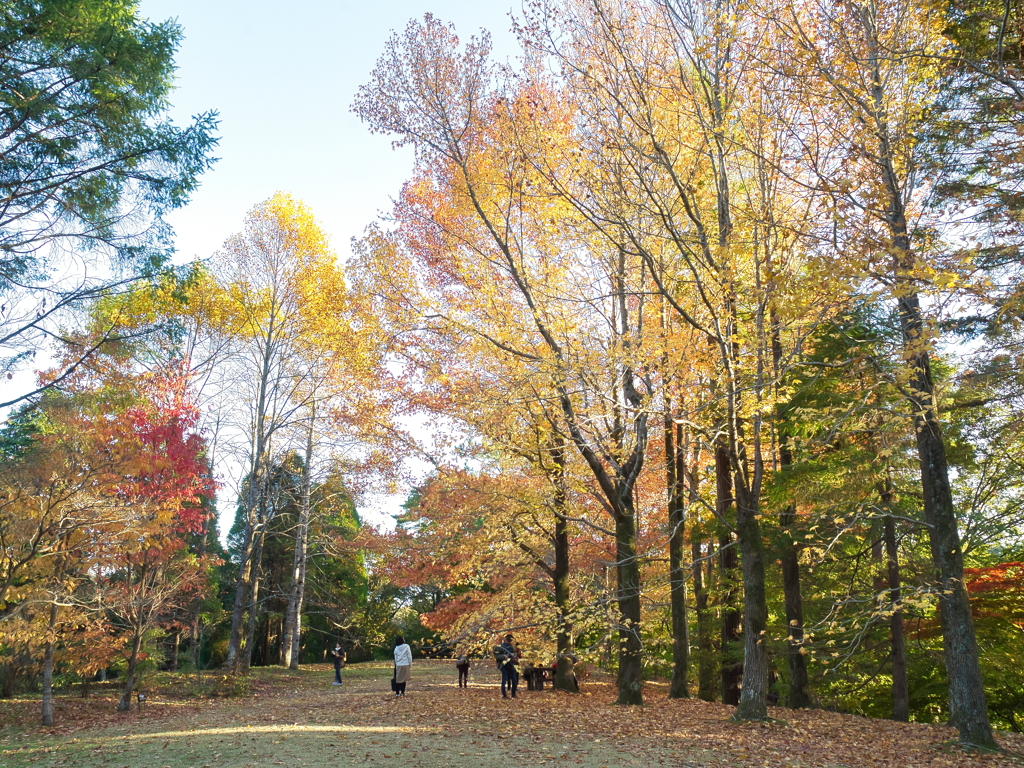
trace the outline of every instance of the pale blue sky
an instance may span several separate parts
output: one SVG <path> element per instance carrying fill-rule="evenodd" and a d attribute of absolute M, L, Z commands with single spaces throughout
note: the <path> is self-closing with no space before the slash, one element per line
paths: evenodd
<path fill-rule="evenodd" d="M 221 159 L 206 173 L 190 204 L 168 217 L 175 228 L 179 262 L 208 257 L 233 233 L 240 231 L 245 212 L 277 191 L 290 192 L 310 205 L 343 260 L 350 254 L 349 242 L 390 205 L 411 167 L 411 151 L 392 151 L 390 138 L 372 135 L 349 109 L 357 88 L 366 82 L 392 31 L 402 31 L 409 19 L 428 12 L 453 24 L 463 41 L 485 27 L 493 36 L 495 58 L 504 61 L 519 54 L 511 29 L 509 10 L 521 8 L 519 0 L 472 3 L 466 0 L 387 0 L 366 3 L 301 0 L 274 2 L 263 0 L 140 0 L 140 15 L 155 21 L 176 18 L 185 31 L 177 56 L 178 80 L 171 115 L 180 125 L 192 115 L 211 109 L 220 112 L 220 143 L 215 154 Z M 398 513 L 405 494 L 366 497 L 360 511 L 371 523 L 389 525 L 386 515 Z M 222 476 L 225 484 L 220 493 L 221 531 L 225 535 L 235 508 L 231 492 L 237 480 Z M 238 475 L 242 470 L 228 462 L 219 471 Z"/>
<path fill-rule="evenodd" d="M 498 0 L 473 3 L 466 0 L 386 0 L 363 3 L 322 0 L 246 0 L 140 0 L 141 15 L 152 20 L 177 19 L 184 29 L 184 40 L 175 59 L 179 67 L 172 115 L 179 124 L 197 112 L 215 108 L 221 115 L 219 161 L 205 176 L 190 205 L 169 217 L 177 232 L 178 260 L 208 257 L 228 236 L 240 229 L 245 212 L 277 191 L 289 192 L 309 204 L 331 237 L 333 246 L 343 259 L 348 254 L 350 237 L 359 235 L 381 210 L 386 210 L 410 168 L 411 153 L 391 150 L 389 138 L 371 135 L 349 108 L 357 88 L 366 81 L 391 32 L 403 29 L 408 20 L 428 12 L 455 25 L 462 40 L 486 27 L 493 35 L 496 57 L 504 61 L 518 51 L 510 30 L 509 10 L 521 8 L 519 0 Z"/>

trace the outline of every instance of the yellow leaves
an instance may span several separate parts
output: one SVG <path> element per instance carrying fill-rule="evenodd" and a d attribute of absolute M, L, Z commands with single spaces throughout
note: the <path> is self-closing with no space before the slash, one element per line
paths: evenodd
<path fill-rule="evenodd" d="M 330 253 L 328 238 L 322 230 L 309 207 L 287 193 L 277 192 L 268 200 L 250 211 L 246 228 L 261 232 L 268 240 L 267 245 L 286 251 L 294 262 L 301 264 L 313 262 Z"/>
<path fill-rule="evenodd" d="M 290 351 L 287 359 L 315 361 L 324 374 L 350 380 L 367 376 L 376 363 L 371 344 L 380 336 L 374 333 L 372 309 L 365 301 L 352 302 L 344 273 L 325 234 L 309 207 L 289 194 L 279 193 L 250 210 L 242 232 L 229 239 L 215 261 L 220 290 L 218 307 L 222 333 L 259 343 L 285 343 Z M 370 328 L 357 329 L 359 322 Z"/>

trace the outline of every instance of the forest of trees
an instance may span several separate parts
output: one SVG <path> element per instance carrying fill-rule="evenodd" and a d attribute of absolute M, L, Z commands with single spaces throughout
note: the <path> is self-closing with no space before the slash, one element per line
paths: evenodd
<path fill-rule="evenodd" d="M 46 722 L 55 684 L 116 672 L 126 708 L 141 669 L 221 669 L 242 676 L 251 666 L 323 662 L 328 644 L 340 639 L 353 661 L 387 653 L 390 635 L 402 630 L 421 653 L 488 652 L 497 633 L 514 631 L 527 657 L 557 664 L 555 687 L 575 692 L 574 663 L 596 665 L 616 674 L 619 705 L 644 704 L 643 680 L 668 679 L 670 695 L 734 704 L 736 719 L 764 719 L 770 706 L 823 707 L 904 721 L 951 722 L 964 744 L 993 748 L 992 727 L 1024 730 L 1024 425 L 1022 243 L 1024 239 L 1024 7 L 1009 0 L 553 0 L 529 6 L 514 22 L 523 55 L 514 65 L 493 62 L 486 31 L 465 41 L 431 14 L 394 34 L 351 108 L 370 128 L 414 149 L 414 165 L 391 210 L 339 259 L 309 207 L 284 192 L 254 206 L 234 236 L 201 263 L 172 266 L 161 215 L 186 201 L 213 148 L 214 114 L 183 130 L 152 118 L 164 97 L 177 28 L 144 23 L 122 2 L 120 58 L 88 0 L 11 4 L 2 24 L 0 225 L 3 363 L 9 378 L 48 342 L 53 356 L 28 394 L 9 397 L 0 439 L 0 665 L 4 695 L 41 689 Z M 392 529 L 364 526 L 356 509 L 369 494 L 403 488 L 409 496 Z M 86 252 L 117 277 L 58 284 L 46 276 Z M 216 524 L 216 501 L 236 512 L 223 549 Z M 37 176 L 49 152 L 67 169 L 48 186 Z M 102 119 L 124 135 L 107 143 L 87 134 Z M 151 158 L 113 169 L 126 146 Z M 92 65 L 89 89 L 60 86 Z M 97 100 L 95 120 L 64 121 Z M 79 8 L 84 23 L 63 30 L 67 8 Z M 107 97 L 130 76 L 132 97 Z"/>

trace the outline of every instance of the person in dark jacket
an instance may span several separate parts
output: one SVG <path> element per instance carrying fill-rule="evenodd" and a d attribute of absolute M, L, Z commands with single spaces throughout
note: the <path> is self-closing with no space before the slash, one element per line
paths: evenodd
<path fill-rule="evenodd" d="M 333 659 L 335 674 L 335 680 L 333 685 L 342 685 L 341 673 L 341 669 L 344 668 L 346 659 L 346 653 L 343 647 L 340 643 L 337 643 L 334 649 L 330 652 Z"/>
<path fill-rule="evenodd" d="M 501 673 L 501 690 L 503 698 L 508 698 L 509 693 L 515 699 L 518 686 L 519 676 L 516 666 L 518 659 L 518 652 L 514 645 L 512 635 L 508 634 L 504 637 L 504 642 L 493 649 L 497 665 Z"/>
<path fill-rule="evenodd" d="M 464 687 L 468 687 L 468 676 L 471 663 L 466 653 L 462 652 L 457 659 L 456 667 L 458 672 L 458 684 L 460 688 Z"/>

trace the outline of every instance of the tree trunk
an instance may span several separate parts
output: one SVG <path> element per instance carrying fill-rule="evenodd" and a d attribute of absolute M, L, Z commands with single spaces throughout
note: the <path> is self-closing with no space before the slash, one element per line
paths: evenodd
<path fill-rule="evenodd" d="M 295 603 L 291 637 L 289 638 L 290 648 L 288 668 L 298 670 L 301 659 L 302 613 L 304 602 L 304 590 L 308 559 L 308 550 L 303 556 L 299 574 L 299 589 Z"/>
<path fill-rule="evenodd" d="M 741 617 L 737 605 L 737 573 L 739 562 L 732 535 L 728 528 L 729 513 L 733 505 L 732 470 L 728 449 L 721 441 L 716 446 L 715 462 L 716 480 L 716 510 L 720 525 L 719 544 L 720 552 L 719 556 L 721 620 L 721 699 L 724 704 L 735 706 L 739 705 L 743 667 L 743 662 L 738 652 L 741 630 Z"/>
<path fill-rule="evenodd" d="M 691 542 L 693 585 L 697 631 L 698 667 L 698 698 L 704 701 L 712 702 L 716 700 L 716 680 L 714 656 L 712 615 L 709 609 L 708 591 L 705 584 L 703 555 L 701 542 L 694 537 Z"/>
<path fill-rule="evenodd" d="M 557 653 L 557 661 L 554 688 L 575 693 L 579 691 L 577 680 L 574 673 L 575 655 L 572 633 L 573 627 L 571 616 L 572 607 L 570 602 L 569 585 L 570 564 L 569 554 L 568 524 L 564 516 L 557 516 L 555 526 L 555 549 L 554 580 L 556 609 L 558 613 L 556 641 Z"/>
<path fill-rule="evenodd" d="M 254 555 L 254 532 L 251 520 L 247 519 L 244 534 L 242 553 L 232 612 L 232 617 L 228 648 L 224 667 L 234 674 L 239 672 L 242 645 L 244 620 L 252 578 Z"/>
<path fill-rule="evenodd" d="M 786 705 L 793 710 L 810 706 L 806 650 L 804 646 L 804 623 L 800 582 L 799 545 L 793 530 L 796 520 L 796 506 L 790 503 L 780 516 L 780 524 L 782 544 L 781 563 L 787 631 L 787 663 L 789 675 L 789 683 Z M 793 466 L 793 458 L 789 435 L 785 432 L 786 419 L 780 406 L 777 410 L 779 426 L 779 446 L 778 450 L 780 469 L 784 473 Z M 783 371 L 783 350 L 780 335 L 780 323 L 776 313 L 773 309 L 770 314 L 772 333 L 772 353 L 775 379 L 781 383 Z"/>
<path fill-rule="evenodd" d="M 273 657 L 272 652 L 274 650 L 272 636 L 273 615 L 270 611 L 271 606 L 268 599 L 267 610 L 263 613 L 261 638 L 259 645 L 259 649 L 258 662 L 260 666 L 266 666 L 270 664 Z"/>
<path fill-rule="evenodd" d="M 938 418 L 928 352 L 921 350 L 912 356 L 914 371 L 910 385 L 912 399 L 923 494 L 925 522 L 928 526 L 933 562 L 937 571 L 940 614 L 943 629 L 944 651 L 949 690 L 950 722 L 958 729 L 961 743 L 989 749 L 997 749 L 989 722 L 978 651 L 969 600 L 964 583 L 963 560 L 957 520 L 950 487 L 946 451 Z M 921 344 L 920 336 L 923 329 L 917 295 L 912 294 L 899 300 L 905 347 L 912 350 Z"/>
<path fill-rule="evenodd" d="M 616 517 L 617 597 L 619 613 L 619 660 L 618 683 L 619 693 L 616 703 L 623 705 L 642 705 L 642 640 L 640 635 L 641 617 L 640 576 L 639 561 L 636 554 L 636 532 L 635 515 L 631 494 L 623 493 L 620 497 L 621 511 Z"/>
<path fill-rule="evenodd" d="M 871 81 L 871 94 L 880 178 L 887 195 L 884 217 L 890 233 L 893 257 L 893 290 L 899 313 L 904 361 L 911 369 L 905 390 L 915 429 L 923 495 L 924 518 L 928 527 L 932 556 L 938 579 L 937 588 L 942 625 L 951 722 L 958 729 L 961 744 L 997 750 L 989 722 L 975 632 L 964 581 L 963 560 L 957 518 L 949 481 L 948 465 L 930 360 L 930 348 L 918 292 L 917 272 L 921 261 L 912 248 L 904 197 L 913 186 L 896 170 L 900 167 L 886 121 L 888 109 L 881 63 L 884 56 L 871 8 L 863 8 L 859 17 L 865 33 Z"/>
<path fill-rule="evenodd" d="M 667 400 L 664 430 L 665 436 L 665 458 L 668 499 L 670 592 L 673 650 L 673 668 L 669 691 L 669 698 L 689 698 L 689 637 L 686 610 L 686 576 L 683 561 L 685 534 L 685 502 L 684 498 L 685 456 L 681 430 L 677 430 L 671 415 L 671 402 Z"/>
<path fill-rule="evenodd" d="M 135 673 L 137 666 L 139 653 L 141 649 L 142 637 L 141 627 L 136 627 L 133 636 L 131 653 L 128 662 L 126 673 L 125 687 L 121 697 L 117 706 L 117 711 L 124 712 L 129 711 L 131 707 L 131 702 L 135 684 Z"/>
<path fill-rule="evenodd" d="M 893 682 L 893 719 L 902 722 L 909 722 L 909 693 L 903 621 L 902 612 L 899 608 L 901 596 L 901 587 L 897 544 L 894 519 L 891 514 L 884 518 L 884 539 L 887 562 L 889 596 L 893 611 L 890 617 L 892 674 Z M 884 499 L 884 503 L 888 505 L 889 499 Z"/>
<path fill-rule="evenodd" d="M 174 633 L 169 668 L 173 672 L 177 672 L 178 667 L 181 633 L 180 629 L 176 629 Z"/>
<path fill-rule="evenodd" d="M 266 423 L 271 376 L 273 352 L 274 322 L 267 331 L 262 349 L 261 372 L 254 416 L 248 481 L 245 487 L 245 525 L 243 549 L 239 567 L 239 576 L 232 613 L 232 621 L 225 667 L 235 674 L 241 669 L 248 671 L 251 648 L 251 632 L 243 647 L 243 624 L 250 591 L 259 569 L 259 556 L 256 551 L 260 542 L 259 538 L 266 523 L 267 488 L 265 475 L 269 469 L 271 440 L 266 430 Z"/>
<path fill-rule="evenodd" d="M 42 701 L 42 725 L 54 725 L 53 708 L 53 678 L 56 623 L 58 610 L 56 604 L 52 603 L 50 608 L 47 639 L 44 647 L 43 666 Z"/>
<path fill-rule="evenodd" d="M 800 581 L 799 548 L 791 533 L 796 517 L 795 506 L 789 505 L 779 518 L 783 536 L 781 566 L 784 594 L 785 612 L 788 631 L 787 654 L 787 662 L 789 674 L 789 685 L 786 706 L 793 709 L 806 708 L 811 704 L 808 692 L 808 683 L 807 660 L 804 651 L 804 626 Z"/>
<path fill-rule="evenodd" d="M 767 717 L 768 658 L 767 637 L 768 620 L 765 579 L 764 549 L 757 517 L 758 507 L 756 499 L 745 490 L 737 489 L 737 530 L 740 543 L 744 594 L 744 619 L 743 623 L 744 645 L 742 684 L 739 703 L 734 718 L 738 720 L 763 719 Z"/>
<path fill-rule="evenodd" d="M 193 669 L 197 674 L 201 668 L 202 662 L 202 649 L 204 630 L 201 616 L 198 610 L 194 614 L 190 634 L 190 639 L 189 654 L 192 664 Z"/>
<path fill-rule="evenodd" d="M 555 515 L 553 580 L 557 615 L 556 650 L 557 650 L 554 688 L 574 693 L 579 691 L 577 679 L 575 675 L 575 655 L 573 637 L 572 609 L 569 586 L 570 564 L 569 526 L 565 514 L 566 495 L 564 483 L 565 457 L 564 440 L 558 439 L 551 451 L 553 470 L 552 480 L 554 488 L 553 505 Z"/>
<path fill-rule="evenodd" d="M 239 658 L 239 668 L 244 673 L 248 673 L 251 667 L 254 648 L 254 638 L 260 603 L 260 568 L 265 531 L 264 527 L 257 533 L 252 562 L 251 589 L 251 599 L 249 607 L 245 637 Z"/>
<path fill-rule="evenodd" d="M 634 485 L 642 470 L 647 442 L 646 415 L 639 408 L 640 398 L 632 384 L 632 372 L 623 376 L 625 398 L 633 403 L 637 413 L 635 421 L 636 441 L 626 460 L 617 468 L 614 476 L 610 475 L 607 468 L 586 440 L 576 421 L 576 415 L 567 389 L 560 384 L 559 400 L 573 442 L 591 470 L 611 508 L 615 524 L 616 546 L 616 564 L 619 649 L 618 696 L 616 703 L 624 705 L 642 705 L 642 661 L 640 571 L 636 550 L 636 522 L 632 495 Z"/>
<path fill-rule="evenodd" d="M 307 543 L 310 514 L 312 461 L 313 457 L 315 405 L 311 408 L 302 485 L 299 518 L 296 529 L 291 584 L 284 620 L 282 647 L 282 663 L 285 667 L 298 670 L 299 666 L 299 642 L 301 630 L 301 620 L 307 557 Z"/>

